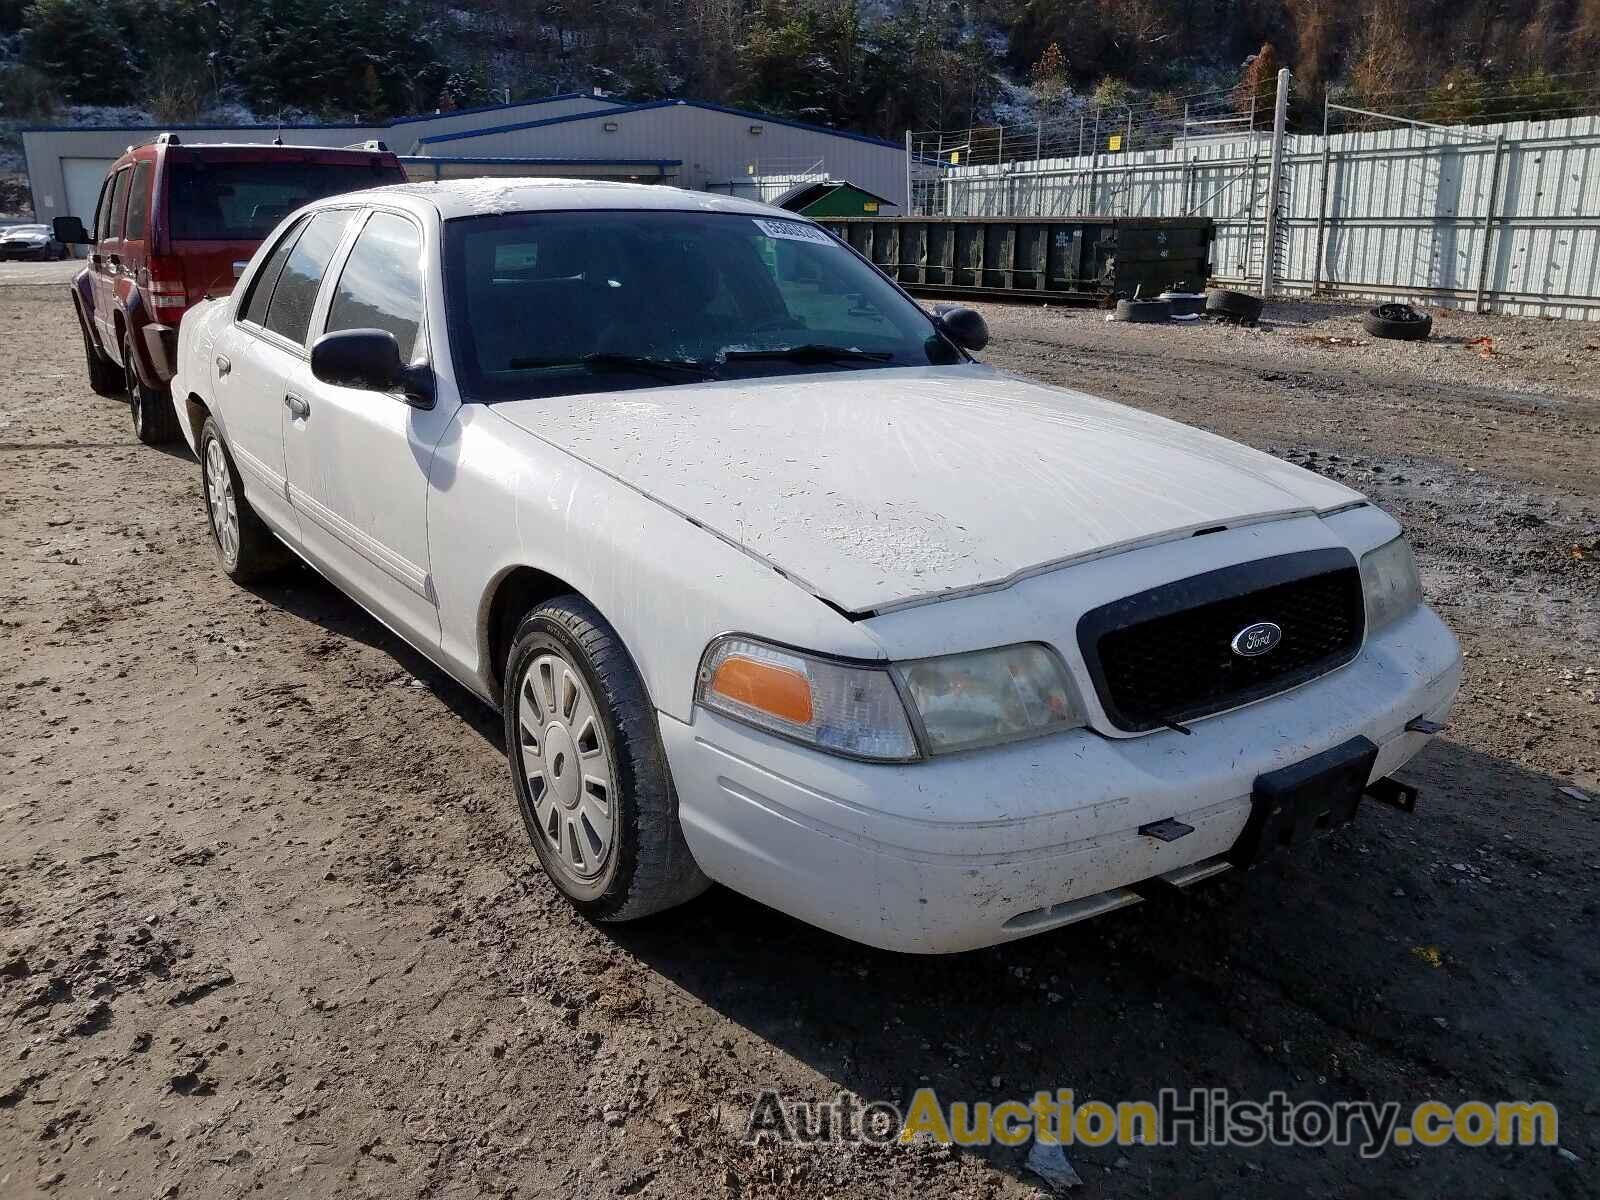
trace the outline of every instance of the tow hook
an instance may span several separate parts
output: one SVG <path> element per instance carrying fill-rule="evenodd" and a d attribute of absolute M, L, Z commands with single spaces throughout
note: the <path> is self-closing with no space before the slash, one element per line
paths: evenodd
<path fill-rule="evenodd" d="M 1377 801 L 1398 809 L 1409 814 L 1415 814 L 1419 793 L 1416 787 L 1402 783 L 1392 778 L 1382 778 L 1368 784 L 1365 790 L 1367 795 Z"/>

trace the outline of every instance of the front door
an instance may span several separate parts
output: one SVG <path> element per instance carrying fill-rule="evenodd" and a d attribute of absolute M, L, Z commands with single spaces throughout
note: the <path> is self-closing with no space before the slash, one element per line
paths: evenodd
<path fill-rule="evenodd" d="M 454 404 L 443 400 L 431 410 L 412 407 L 403 396 L 332 385 L 309 379 L 309 371 L 285 426 L 286 471 L 306 556 L 410 641 L 437 646 L 440 637 L 436 596 L 430 580 L 426 520 L 429 469 L 434 451 L 453 415 Z M 397 338 L 403 360 L 430 358 L 423 302 L 423 233 L 409 216 L 378 209 L 365 217 L 321 308 L 321 333 L 358 328 L 387 330 Z"/>

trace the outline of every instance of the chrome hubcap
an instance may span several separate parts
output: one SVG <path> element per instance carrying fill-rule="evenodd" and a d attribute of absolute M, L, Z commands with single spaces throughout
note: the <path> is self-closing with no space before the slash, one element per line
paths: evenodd
<path fill-rule="evenodd" d="M 600 726 L 596 705 L 583 678 L 569 663 L 552 653 L 537 656 L 525 671 L 518 694 L 519 749 L 538 834 L 562 870 L 576 881 L 589 882 L 601 875 L 611 860 L 616 834 L 613 763 Z"/>
<path fill-rule="evenodd" d="M 239 527 L 236 503 L 225 457 L 220 443 L 214 437 L 206 445 L 206 490 L 212 525 L 217 543 L 227 563 L 236 562 L 239 547 Z"/>

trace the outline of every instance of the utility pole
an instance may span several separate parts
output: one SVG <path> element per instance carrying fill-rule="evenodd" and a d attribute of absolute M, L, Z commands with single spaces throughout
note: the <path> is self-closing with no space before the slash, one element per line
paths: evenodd
<path fill-rule="evenodd" d="M 914 205 L 913 186 L 913 167 L 912 163 L 913 149 L 913 142 L 912 133 L 908 128 L 904 134 L 905 148 L 905 200 L 902 212 L 906 215 L 917 215 Z"/>
<path fill-rule="evenodd" d="M 1261 291 L 1264 299 L 1272 299 L 1278 283 L 1276 256 L 1282 214 L 1280 210 L 1280 192 L 1283 178 L 1285 133 L 1291 74 L 1286 67 L 1278 73 L 1265 213 L 1265 239 L 1261 280 Z"/>

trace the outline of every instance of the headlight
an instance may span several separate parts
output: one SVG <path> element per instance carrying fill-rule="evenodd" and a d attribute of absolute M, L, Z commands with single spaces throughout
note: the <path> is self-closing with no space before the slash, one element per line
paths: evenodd
<path fill-rule="evenodd" d="M 1084 724 L 1063 665 L 1047 646 L 1030 644 L 875 667 L 836 662 L 732 634 L 712 643 L 702 661 L 696 700 L 708 708 L 836 754 L 883 761 L 905 761 L 1047 733 Z M 906 701 L 916 712 L 921 736 L 914 732 Z"/>
<path fill-rule="evenodd" d="M 996 649 L 915 661 L 896 668 L 919 715 L 929 753 L 945 753 L 1064 729 L 1083 724 L 1062 664 L 1052 651 L 1040 644 L 1024 644 Z"/>
<path fill-rule="evenodd" d="M 1360 564 L 1369 634 L 1383 628 L 1410 612 L 1421 603 L 1421 588 L 1413 553 L 1402 535 L 1363 556 Z"/>

